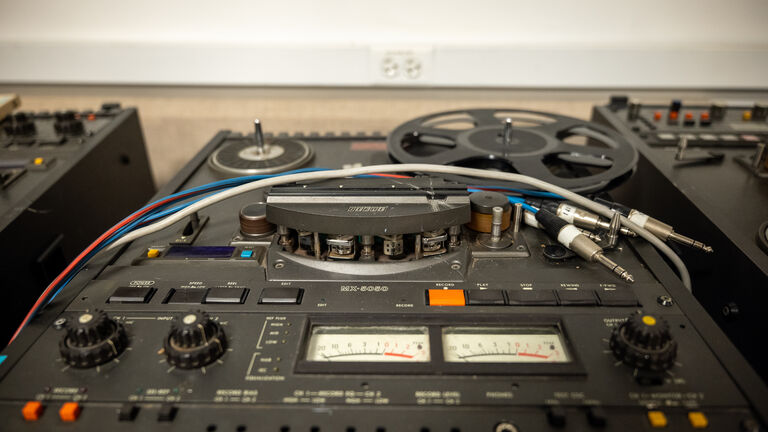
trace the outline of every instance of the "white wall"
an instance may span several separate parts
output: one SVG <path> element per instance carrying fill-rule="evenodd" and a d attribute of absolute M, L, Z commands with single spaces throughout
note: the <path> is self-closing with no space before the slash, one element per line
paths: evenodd
<path fill-rule="evenodd" d="M 67 1 L 36 0 L 0 1 L 0 82 L 33 82 L 262 85 L 414 85 L 435 86 L 764 88 L 768 87 L 768 0 L 646 0 L 642 1 L 602 0 L 503 1 L 499 0 L 449 1 L 390 0 L 385 2 L 331 0 L 301 1 L 93 0 Z M 391 77 L 385 75 L 383 61 L 400 66 Z M 403 72 L 411 65 L 412 78 Z"/>

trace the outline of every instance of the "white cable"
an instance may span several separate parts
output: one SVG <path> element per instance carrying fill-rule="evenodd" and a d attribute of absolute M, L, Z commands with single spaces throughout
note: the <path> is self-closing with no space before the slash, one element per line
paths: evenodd
<path fill-rule="evenodd" d="M 423 172 L 467 176 L 527 184 L 541 190 L 557 194 L 574 203 L 608 218 L 612 217 L 613 211 L 607 207 L 561 187 L 524 175 L 460 167 L 426 164 L 387 164 L 335 170 L 299 173 L 286 175 L 250 182 L 215 194 L 201 200 L 157 222 L 129 233 L 111 244 L 107 249 L 113 249 L 141 237 L 157 232 L 170 226 L 190 215 L 206 207 L 240 194 L 277 185 L 298 182 L 339 178 L 374 173 L 413 172 Z M 648 231 L 622 216 L 621 220 L 622 224 L 652 244 L 672 262 L 686 288 L 691 291 L 690 275 L 683 261 L 662 241 Z"/>

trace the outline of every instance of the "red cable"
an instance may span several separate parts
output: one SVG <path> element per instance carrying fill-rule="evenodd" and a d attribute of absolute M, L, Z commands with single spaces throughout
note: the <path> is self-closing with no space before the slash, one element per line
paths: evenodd
<path fill-rule="evenodd" d="M 373 173 L 369 175 L 371 175 L 383 177 L 398 178 L 410 178 L 412 177 L 408 176 L 393 174 Z"/>
<path fill-rule="evenodd" d="M 64 271 L 59 274 L 55 280 L 51 282 L 41 295 L 27 314 L 21 324 L 10 339 L 9 344 L 14 341 L 20 332 L 31 318 L 44 299 L 48 296 L 55 286 L 59 284 L 79 262 L 101 243 L 119 229 L 132 222 L 139 217 L 156 208 L 170 202 L 193 194 L 190 193 L 160 201 L 127 217 L 104 233 L 92 243 L 71 262 Z M 392 174 L 374 173 L 370 175 L 394 178 L 411 178 L 407 176 Z"/>
<path fill-rule="evenodd" d="M 44 299 L 48 296 L 55 286 L 63 280 L 70 271 L 86 256 L 102 242 L 119 229 L 132 222 L 139 217 L 156 208 L 167 203 L 183 198 L 192 194 L 187 194 L 176 197 L 169 198 L 154 204 L 127 217 L 104 233 L 70 263 L 64 271 L 58 275 L 56 279 L 50 283 L 27 314 L 19 327 L 10 340 L 9 344 L 13 341 L 31 318 Z"/>

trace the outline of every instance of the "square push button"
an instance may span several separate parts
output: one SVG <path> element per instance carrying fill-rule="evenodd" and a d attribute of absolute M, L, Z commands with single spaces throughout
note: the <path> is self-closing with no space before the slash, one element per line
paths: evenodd
<path fill-rule="evenodd" d="M 465 306 L 466 304 L 464 290 L 456 289 L 429 289 L 427 292 L 428 304 L 431 306 Z"/>
<path fill-rule="evenodd" d="M 108 303 L 148 303 L 155 291 L 155 288 L 143 287 L 118 287 L 108 299 Z"/>
<path fill-rule="evenodd" d="M 509 290 L 508 292 L 509 304 L 515 306 L 556 306 L 558 302 L 553 290 Z"/>
<path fill-rule="evenodd" d="M 505 305 L 506 302 L 503 291 L 499 290 L 467 290 L 466 295 L 467 301 L 467 305 L 475 306 L 484 305 Z"/>
<path fill-rule="evenodd" d="M 559 290 L 557 293 L 561 305 L 568 306 L 580 306 L 597 305 L 597 300 L 592 289 L 580 289 L 578 290 Z"/>
<path fill-rule="evenodd" d="M 660 411 L 647 411 L 647 417 L 651 427 L 656 428 L 664 428 L 667 426 L 668 422 L 666 415 Z"/>
<path fill-rule="evenodd" d="M 247 288 L 210 288 L 205 298 L 205 303 L 212 304 L 238 304 L 243 303 L 247 292 Z"/>
<path fill-rule="evenodd" d="M 174 289 L 168 299 L 166 303 L 171 304 L 201 304 L 206 295 L 206 289 L 202 288 L 181 288 L 179 289 Z"/>
<path fill-rule="evenodd" d="M 618 289 L 616 290 L 610 290 L 596 291 L 601 305 L 606 306 L 638 306 L 638 300 L 632 291 L 628 289 Z"/>
<path fill-rule="evenodd" d="M 118 421 L 130 422 L 135 420 L 137 416 L 139 411 L 139 407 L 131 403 L 125 403 L 118 409 Z"/>
<path fill-rule="evenodd" d="M 303 289 L 299 288 L 264 288 L 259 299 L 259 304 L 300 304 L 303 293 Z"/>

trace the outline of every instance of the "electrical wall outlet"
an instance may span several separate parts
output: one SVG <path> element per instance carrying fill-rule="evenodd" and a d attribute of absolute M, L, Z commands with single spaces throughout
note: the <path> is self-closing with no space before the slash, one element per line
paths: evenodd
<path fill-rule="evenodd" d="M 429 47 L 372 47 L 370 51 L 371 84 L 398 85 L 422 85 L 431 83 L 433 72 L 433 49 Z"/>

